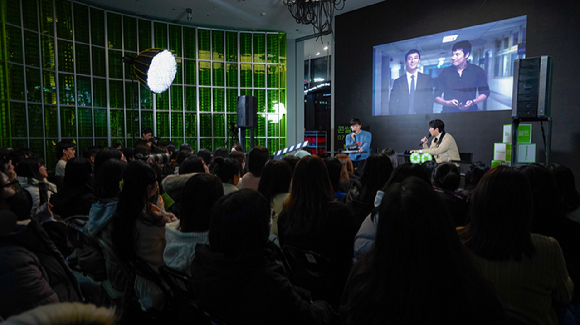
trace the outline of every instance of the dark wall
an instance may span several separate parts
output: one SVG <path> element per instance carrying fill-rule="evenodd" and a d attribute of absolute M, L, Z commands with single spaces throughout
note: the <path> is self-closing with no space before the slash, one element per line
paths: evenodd
<path fill-rule="evenodd" d="M 369 125 L 373 136 L 372 147 L 382 148 L 391 147 L 398 152 L 417 148 L 421 138 L 427 135 L 429 121 L 438 118 L 445 122 L 447 131 L 455 137 L 461 152 L 474 152 L 474 160 L 482 160 L 489 165 L 493 157 L 493 143 L 502 141 L 502 124 L 511 124 L 511 111 L 482 112 L 404 116 L 372 116 L 372 74 L 373 46 L 510 18 L 527 15 L 527 40 L 526 57 L 549 55 L 554 59 L 552 112 L 553 119 L 552 162 L 559 162 L 568 165 L 580 179 L 580 103 L 580 65 L 577 58 L 580 53 L 580 6 L 577 1 L 571 5 L 563 1 L 532 1 L 502 0 L 454 1 L 438 1 L 384 2 L 337 16 L 335 28 L 335 125 L 347 125 L 351 117 L 359 117 L 363 122 L 363 126 Z M 539 162 L 543 162 L 544 148 L 541 137 L 540 123 L 533 124 L 533 142 L 537 143 Z"/>

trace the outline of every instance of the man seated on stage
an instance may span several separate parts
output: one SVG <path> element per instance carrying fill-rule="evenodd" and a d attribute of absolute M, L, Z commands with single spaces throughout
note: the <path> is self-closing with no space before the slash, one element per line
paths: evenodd
<path fill-rule="evenodd" d="M 460 160 L 457 144 L 452 136 L 444 131 L 445 126 L 442 120 L 437 119 L 429 122 L 429 132 L 431 136 L 435 137 L 432 142 L 430 148 L 427 144 L 429 138 L 425 137 L 421 140 L 424 149 L 420 150 L 410 150 L 411 153 L 417 152 L 420 153 L 429 153 L 434 156 L 437 163 L 448 162 L 455 160 Z"/>
<path fill-rule="evenodd" d="M 361 120 L 357 118 L 354 118 L 350 121 L 352 133 L 345 138 L 347 147 L 350 145 L 356 144 L 358 147 L 358 153 L 349 153 L 354 168 L 356 169 L 363 164 L 365 160 L 369 157 L 370 153 L 370 145 L 372 140 L 372 136 L 370 132 L 365 131 L 361 130 L 362 124 Z"/>

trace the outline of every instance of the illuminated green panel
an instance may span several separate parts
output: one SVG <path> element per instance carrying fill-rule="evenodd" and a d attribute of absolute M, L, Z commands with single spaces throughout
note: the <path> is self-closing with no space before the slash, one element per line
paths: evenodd
<path fill-rule="evenodd" d="M 44 118 L 45 120 L 45 137 L 58 137 L 58 128 L 57 111 L 57 107 L 55 106 L 46 105 L 44 106 L 45 110 Z"/>
<path fill-rule="evenodd" d="M 92 47 L 92 63 L 93 71 L 92 71 L 94 76 L 105 77 L 106 77 L 106 68 L 105 53 L 105 49 L 96 47 Z"/>
<path fill-rule="evenodd" d="M 184 53 L 184 57 L 187 58 L 195 59 L 196 57 L 196 52 L 195 29 L 193 28 L 183 27 L 183 41 Z"/>
<path fill-rule="evenodd" d="M 212 71 L 213 73 L 213 85 L 216 86 L 224 86 L 224 63 L 216 62 L 214 62 Z"/>
<path fill-rule="evenodd" d="M 266 96 L 266 91 L 264 90 L 255 89 L 254 91 L 254 95 L 257 99 L 257 112 L 264 113 L 266 110 L 266 101 L 265 94 Z"/>
<path fill-rule="evenodd" d="M 107 129 L 107 110 L 105 109 L 94 109 L 94 115 L 95 125 L 94 129 L 95 137 L 107 137 L 108 134 Z"/>
<path fill-rule="evenodd" d="M 44 34 L 50 35 L 54 35 L 54 26 L 53 7 L 52 0 L 39 0 L 40 12 L 40 32 Z"/>
<path fill-rule="evenodd" d="M 106 147 L 108 146 L 108 140 L 106 139 L 96 139 L 94 140 L 95 146 Z"/>
<path fill-rule="evenodd" d="M 152 109 L 152 92 L 144 86 L 142 85 L 139 86 L 141 99 L 140 108 L 143 109 Z"/>
<path fill-rule="evenodd" d="M 107 107 L 107 97 L 106 80 L 104 79 L 97 78 L 93 78 L 93 106 L 98 107 Z"/>
<path fill-rule="evenodd" d="M 56 152 L 56 145 L 58 141 L 57 139 L 49 139 L 51 140 L 46 140 L 46 156 L 47 158 L 45 162 L 48 169 L 53 171 L 57 161 Z"/>
<path fill-rule="evenodd" d="M 65 105 L 75 105 L 75 90 L 74 75 L 70 74 L 65 74 L 59 73 L 59 99 L 60 104 Z"/>
<path fill-rule="evenodd" d="M 77 76 L 76 99 L 78 106 L 93 106 L 91 92 L 92 94 L 91 87 L 91 78 L 89 77 Z"/>
<path fill-rule="evenodd" d="M 61 137 L 76 137 L 76 124 L 75 107 L 60 107 L 60 117 L 61 123 L 60 127 L 61 129 Z"/>
<path fill-rule="evenodd" d="M 56 20 L 57 34 L 58 38 L 63 38 L 67 39 L 72 40 L 73 36 L 73 31 L 72 8 L 72 2 L 65 0 L 55 0 L 56 10 Z"/>
<path fill-rule="evenodd" d="M 214 151 L 212 143 L 213 142 L 212 139 L 201 139 L 200 144 L 202 149 L 205 149 L 209 151 Z"/>
<path fill-rule="evenodd" d="M 165 112 L 158 112 L 156 113 L 157 123 L 157 136 L 160 137 L 169 137 L 169 113 Z"/>
<path fill-rule="evenodd" d="M 192 114 L 186 113 L 185 118 L 185 136 L 188 137 L 197 137 L 197 129 L 196 118 L 196 114 Z"/>
<path fill-rule="evenodd" d="M 240 42 L 240 49 L 239 47 L 240 55 L 240 62 L 252 62 L 252 34 L 250 33 L 241 33 L 239 34 Z"/>
<path fill-rule="evenodd" d="M 44 140 L 30 140 L 30 148 L 34 153 L 43 158 L 45 153 L 44 144 Z"/>
<path fill-rule="evenodd" d="M 176 148 L 179 148 L 184 142 L 185 141 L 181 138 L 172 137 L 171 140 L 174 143 Z"/>
<path fill-rule="evenodd" d="M 268 114 L 268 121 L 267 119 L 268 125 L 268 137 L 279 137 L 280 135 L 280 130 L 279 115 L 277 114 Z"/>
<path fill-rule="evenodd" d="M 104 11 L 93 8 L 90 8 L 91 24 L 91 40 L 92 44 L 104 47 L 105 45 L 105 36 L 104 15 Z"/>
<path fill-rule="evenodd" d="M 256 139 L 255 140 L 255 145 L 258 146 L 266 146 L 266 139 L 262 138 L 258 138 Z"/>
<path fill-rule="evenodd" d="M 248 87 L 248 88 L 252 87 L 252 65 L 250 64 L 241 64 L 240 67 L 240 87 Z"/>
<path fill-rule="evenodd" d="M 133 80 L 137 80 L 136 79 L 134 75 L 134 65 L 128 64 L 123 64 L 122 63 L 125 74 L 124 77 L 125 80 L 131 80 L 131 79 L 133 75 Z M 124 51 L 124 56 L 129 56 L 134 57 L 138 56 L 136 52 L 132 52 Z"/>
<path fill-rule="evenodd" d="M 80 137 L 92 137 L 93 135 L 92 116 L 92 110 L 89 108 L 79 108 L 78 111 L 79 134 Z"/>
<path fill-rule="evenodd" d="M 211 88 L 201 88 L 200 86 L 199 91 L 199 99 L 200 105 L 199 110 L 203 112 L 210 112 L 211 110 Z"/>
<path fill-rule="evenodd" d="M 9 61 L 17 63 L 23 63 L 22 38 L 21 29 L 9 25 L 5 25 L 6 30 L 5 39 L 7 43 L 7 56 Z"/>
<path fill-rule="evenodd" d="M 215 61 L 224 61 L 224 31 L 212 30 L 211 35 L 212 33 L 212 59 Z"/>
<path fill-rule="evenodd" d="M 182 42 L 181 37 L 181 26 L 173 25 L 169 25 L 169 49 L 173 52 L 176 57 L 182 57 L 182 53 L 181 46 Z"/>
<path fill-rule="evenodd" d="M 202 62 L 199 62 L 199 83 L 200 85 L 209 86 L 211 85 L 211 62 L 204 61 L 200 61 Z"/>
<path fill-rule="evenodd" d="M 224 100 L 225 94 L 225 90 L 222 88 L 214 88 L 213 91 L 213 112 L 224 112 L 225 110 L 225 104 Z"/>
<path fill-rule="evenodd" d="M 171 110 L 175 111 L 179 111 L 183 110 L 183 101 L 182 86 L 171 86 Z"/>
<path fill-rule="evenodd" d="M 238 36 L 236 32 L 226 32 L 226 60 L 232 62 L 237 62 L 238 60 Z"/>
<path fill-rule="evenodd" d="M 268 34 L 267 37 L 267 59 L 268 63 L 278 63 L 279 61 L 279 39 L 278 41 L 279 35 L 277 34 Z"/>
<path fill-rule="evenodd" d="M 131 81 L 125 81 L 125 92 L 124 90 L 125 98 L 125 108 L 128 110 L 133 108 L 133 105 L 131 101 L 133 100 L 135 101 L 135 105 L 138 105 L 138 91 L 139 83 L 136 81 L 133 82 L 133 86 L 131 85 Z M 138 106 L 135 106 L 135 109 L 138 109 Z"/>
<path fill-rule="evenodd" d="M 227 89 L 226 92 L 226 108 L 227 112 L 237 112 L 237 104 L 238 90 L 236 89 Z"/>
<path fill-rule="evenodd" d="M 42 87 L 40 73 L 39 69 L 30 68 L 26 68 L 27 98 L 28 101 L 31 102 L 41 103 L 42 101 L 41 94 L 42 96 Z"/>
<path fill-rule="evenodd" d="M 124 127 L 125 129 L 124 120 L 124 111 L 122 110 L 110 110 L 110 123 L 111 137 L 123 137 L 125 136 Z"/>
<path fill-rule="evenodd" d="M 167 24 L 163 23 L 156 22 L 154 23 L 154 27 L 155 47 L 158 48 L 167 49 L 168 45 L 167 32 Z"/>
<path fill-rule="evenodd" d="M 74 21 L 75 40 L 78 42 L 89 43 L 89 38 L 90 34 L 89 29 L 89 11 L 88 6 L 77 3 L 73 3 Z"/>
<path fill-rule="evenodd" d="M 229 87 L 237 87 L 238 85 L 238 64 L 234 63 L 227 63 L 226 66 L 226 86 Z"/>
<path fill-rule="evenodd" d="M 7 22 L 14 25 L 19 26 L 21 25 L 20 12 L 20 5 L 19 1 L 11 0 L 13 1 L 2 1 L 1 6 L 4 12 L 0 13 L 7 16 L 5 18 Z M 36 4 L 34 7 L 26 11 L 34 12 L 36 15 Z M 26 20 L 26 12 L 24 15 Z M 0 21 L 1 19 L 3 21 L 2 17 L 0 17 Z M 34 20 L 37 21 L 37 18 Z"/>
<path fill-rule="evenodd" d="M 253 95 L 253 93 L 252 89 L 240 89 L 240 96 L 247 95 Z"/>
<path fill-rule="evenodd" d="M 38 104 L 36 105 L 28 104 L 28 115 L 29 133 L 30 137 L 44 137 L 43 130 L 43 125 L 44 121 L 42 113 L 42 106 Z"/>
<path fill-rule="evenodd" d="M 24 35 L 25 57 L 25 61 L 27 65 L 38 67 L 40 66 L 40 57 L 39 38 L 39 34 L 27 31 L 24 31 Z"/>
<path fill-rule="evenodd" d="M 268 65 L 268 78 L 267 80 L 268 88 L 278 88 L 279 86 L 279 82 L 278 65 Z"/>
<path fill-rule="evenodd" d="M 183 118 L 183 114 L 181 113 L 171 113 L 171 133 L 172 137 L 182 137 L 184 136 L 183 132 L 184 132 Z"/>
<path fill-rule="evenodd" d="M 230 125 L 237 123 L 237 114 L 227 114 L 227 120 L 228 130 L 230 126 Z M 232 135 L 228 133 L 229 137 L 230 136 Z"/>
<path fill-rule="evenodd" d="M 196 81 L 196 61 L 192 60 L 185 60 L 183 61 L 184 67 L 184 83 L 187 84 L 191 85 L 195 85 Z"/>
<path fill-rule="evenodd" d="M 254 68 L 254 87 L 261 88 L 265 87 L 265 65 L 259 65 L 257 64 L 253 66 Z"/>
<path fill-rule="evenodd" d="M 266 126 L 265 119 L 265 115 L 263 114 L 258 114 L 258 125 L 255 131 L 255 136 L 258 137 L 265 137 L 265 124 Z"/>
<path fill-rule="evenodd" d="M 279 104 L 278 91 L 279 90 L 268 90 L 267 95 L 268 93 L 268 112 L 273 113 L 278 113 L 277 111 L 279 108 L 279 106 L 275 106 Z"/>
<path fill-rule="evenodd" d="M 78 141 L 77 148 L 77 152 L 81 152 L 86 149 L 93 146 L 93 140 L 91 139 L 81 139 Z"/>
<path fill-rule="evenodd" d="M 224 137 L 225 135 L 225 118 L 224 114 L 213 114 L 213 136 L 216 137 Z"/>
<path fill-rule="evenodd" d="M 109 94 L 110 108 L 124 108 L 124 101 L 123 82 L 121 81 L 113 80 L 109 80 Z"/>
<path fill-rule="evenodd" d="M 169 92 L 166 91 L 166 92 L 160 94 L 156 94 L 156 109 L 159 110 L 169 110 Z"/>
<path fill-rule="evenodd" d="M 198 29 L 198 38 L 199 36 L 198 43 L 199 53 L 198 58 L 201 60 L 209 60 L 211 59 L 210 48 L 210 31 L 208 30 L 202 29 Z"/>
<path fill-rule="evenodd" d="M 43 83 L 44 91 L 43 89 L 44 97 L 44 103 L 47 104 L 57 104 L 56 89 L 56 85 L 55 74 L 46 70 L 42 72 Z"/>
<path fill-rule="evenodd" d="M 58 70 L 61 72 L 69 72 L 73 74 L 74 70 L 73 43 L 68 41 L 58 40 Z"/>
<path fill-rule="evenodd" d="M 196 138 L 186 138 L 186 143 L 190 145 L 192 147 L 193 151 L 194 152 L 198 152 L 197 147 L 197 143 Z"/>
<path fill-rule="evenodd" d="M 255 33 L 253 35 L 253 58 L 255 63 L 264 63 L 265 61 L 265 34 Z"/>
<path fill-rule="evenodd" d="M 182 82 L 182 68 L 183 62 L 182 64 L 181 60 L 176 60 L 178 61 L 176 64 L 177 71 L 176 72 L 175 78 L 172 84 L 181 84 Z"/>
<path fill-rule="evenodd" d="M 10 117 L 11 127 L 11 136 L 14 137 L 27 138 L 27 127 L 26 118 L 25 103 L 17 103 L 13 102 L 11 105 L 11 113 Z"/>
<path fill-rule="evenodd" d="M 76 60 L 76 73 L 79 74 L 90 75 L 91 73 L 90 49 L 89 45 L 86 45 L 77 43 L 75 44 Z"/>
<path fill-rule="evenodd" d="M 212 115 L 210 114 L 200 114 L 200 133 L 201 137 L 211 137 L 212 135 Z"/>
<path fill-rule="evenodd" d="M 215 138 L 214 141 L 214 148 L 216 148 L 216 150 L 221 147 L 225 147 L 225 139 L 223 138 Z"/>
<path fill-rule="evenodd" d="M 152 47 L 151 25 L 151 21 L 142 20 L 138 20 L 138 28 L 139 34 L 138 32 L 139 44 L 139 52 L 146 50 Z"/>
<path fill-rule="evenodd" d="M 122 56 L 123 56 L 121 51 L 109 50 L 108 53 L 109 74 L 109 78 L 120 79 L 122 79 L 123 75 L 123 69 Z"/>
<path fill-rule="evenodd" d="M 188 111 L 196 111 L 197 109 L 197 98 L 196 87 L 187 87 L 186 85 L 185 90 L 185 110 Z"/>
<path fill-rule="evenodd" d="M 123 25 L 124 47 L 124 51 L 128 51 L 137 52 L 137 21 L 135 18 L 127 16 L 123 16 Z"/>
<path fill-rule="evenodd" d="M 141 129 L 145 127 L 148 127 L 153 128 L 153 112 L 151 111 L 144 111 L 146 112 L 141 112 Z"/>
<path fill-rule="evenodd" d="M 268 141 L 268 149 L 270 152 L 274 152 L 275 151 L 280 150 L 280 148 L 284 148 L 279 146 L 279 139 L 277 138 L 271 139 L 273 138 L 269 138 Z"/>
<path fill-rule="evenodd" d="M 122 43 L 122 21 L 121 16 L 110 12 L 107 12 L 107 42 L 108 40 L 107 48 L 112 49 L 122 49 L 123 44 Z"/>
<path fill-rule="evenodd" d="M 42 65 L 44 69 L 48 69 L 53 70 L 55 69 L 55 48 L 54 39 L 46 36 L 41 36 L 42 61 Z"/>

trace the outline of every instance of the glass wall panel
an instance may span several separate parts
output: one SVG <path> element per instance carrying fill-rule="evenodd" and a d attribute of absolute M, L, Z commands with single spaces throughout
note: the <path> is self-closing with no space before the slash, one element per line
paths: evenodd
<path fill-rule="evenodd" d="M 29 132 L 29 136 L 33 138 L 42 138 L 44 135 L 44 130 L 43 123 L 44 125 L 43 112 L 42 105 L 38 104 L 28 104 L 28 114 Z"/>
<path fill-rule="evenodd" d="M 268 88 L 278 88 L 279 86 L 279 82 L 278 65 L 268 65 L 268 76 L 267 80 Z"/>
<path fill-rule="evenodd" d="M 185 110 L 188 111 L 196 111 L 197 109 L 197 91 L 196 87 L 185 87 Z"/>
<path fill-rule="evenodd" d="M 243 62 L 252 62 L 252 34 L 250 33 L 241 33 L 239 34 L 240 46 L 239 50 L 240 52 L 240 61 Z"/>
<path fill-rule="evenodd" d="M 278 34 L 268 34 L 267 37 L 267 62 L 270 63 L 278 63 L 279 61 L 279 45 Z"/>
<path fill-rule="evenodd" d="M 238 34 L 235 32 L 226 32 L 226 60 L 230 62 L 237 62 L 238 60 Z"/>
<path fill-rule="evenodd" d="M 268 95 L 267 99 L 268 103 L 268 112 L 271 113 L 279 113 L 280 108 L 279 103 L 279 95 L 278 90 L 268 90 L 267 95 Z"/>
<path fill-rule="evenodd" d="M 24 34 L 25 58 L 25 63 L 32 66 L 39 67 L 40 65 L 40 55 L 39 38 L 39 34 L 33 32 L 25 31 Z"/>
<path fill-rule="evenodd" d="M 157 112 L 156 116 L 157 120 L 157 136 L 162 137 L 169 137 L 169 113 L 165 112 Z"/>
<path fill-rule="evenodd" d="M 44 105 L 44 111 L 45 133 L 45 137 L 50 138 L 58 138 L 58 124 L 57 107 L 49 105 Z"/>
<path fill-rule="evenodd" d="M 214 88 L 213 91 L 213 112 L 224 112 L 225 110 L 224 105 L 225 107 L 225 98 L 224 100 L 225 94 L 225 90 L 222 88 Z"/>
<path fill-rule="evenodd" d="M 199 99 L 200 97 L 199 103 L 200 105 L 199 110 L 203 112 L 210 112 L 211 110 L 211 88 L 201 88 L 200 86 L 199 91 Z"/>
<path fill-rule="evenodd" d="M 74 23 L 74 31 L 75 41 L 78 42 L 89 43 L 90 32 L 89 31 L 89 11 L 88 6 L 77 3 L 73 3 Z"/>
<path fill-rule="evenodd" d="M 128 51 L 137 52 L 137 21 L 135 18 L 127 16 L 123 16 L 123 25 L 124 47 L 124 51 Z"/>
<path fill-rule="evenodd" d="M 78 111 L 79 137 L 92 137 L 93 135 L 92 114 L 92 110 L 89 108 L 79 108 Z"/>
<path fill-rule="evenodd" d="M 60 104 L 65 105 L 75 105 L 75 89 L 74 74 L 67 74 L 59 73 L 59 92 Z"/>
<path fill-rule="evenodd" d="M 125 135 L 124 131 L 125 127 L 124 120 L 124 111 L 122 110 L 110 110 L 110 123 L 111 137 L 124 137 Z"/>
<path fill-rule="evenodd" d="M 211 62 L 206 61 L 202 61 L 200 62 L 199 63 L 199 84 L 205 86 L 211 86 Z"/>
<path fill-rule="evenodd" d="M 11 137 L 24 138 L 28 137 L 27 132 L 26 111 L 24 103 L 11 103 L 11 113 L 10 117 L 11 127 L 10 126 L 11 132 Z"/>
<path fill-rule="evenodd" d="M 122 41 L 122 19 L 120 15 L 109 12 L 107 14 L 107 48 L 112 49 L 122 49 L 123 44 Z"/>
<path fill-rule="evenodd" d="M 253 36 L 253 62 L 258 63 L 264 63 L 265 61 L 265 34 L 258 33 L 254 33 Z"/>
<path fill-rule="evenodd" d="M 93 106 L 98 107 L 107 107 L 107 87 L 106 80 L 104 79 L 97 78 L 93 78 Z"/>
<path fill-rule="evenodd" d="M 52 0 L 39 0 L 40 18 L 40 32 L 44 34 L 50 35 L 54 35 L 54 24 L 53 9 L 53 5 Z"/>
<path fill-rule="evenodd" d="M 200 141 L 201 149 L 205 149 L 210 151 L 214 151 L 213 145 L 212 142 L 213 142 L 212 139 L 201 139 Z"/>
<path fill-rule="evenodd" d="M 167 49 L 168 47 L 167 26 L 167 24 L 163 23 L 156 22 L 154 23 L 154 27 L 155 47 L 158 48 Z"/>
<path fill-rule="evenodd" d="M 254 88 L 254 92 L 253 96 L 257 98 L 257 112 L 264 113 L 266 110 L 266 97 L 265 99 L 266 92 L 265 90 L 255 89 Z"/>
<path fill-rule="evenodd" d="M 152 109 L 152 92 L 144 86 L 140 84 L 140 99 L 141 97 L 140 108 L 143 109 Z"/>
<path fill-rule="evenodd" d="M 42 103 L 42 84 L 40 70 L 33 68 L 26 68 L 26 81 L 27 85 L 26 89 L 27 95 L 27 100 L 30 102 Z"/>
<path fill-rule="evenodd" d="M 210 114 L 200 114 L 200 136 L 203 137 L 211 137 L 212 135 L 212 115 Z"/>
<path fill-rule="evenodd" d="M 47 104 L 56 104 L 57 102 L 56 89 L 56 83 L 55 74 L 52 72 L 46 71 L 42 71 L 43 76 L 43 87 L 44 103 Z"/>
<path fill-rule="evenodd" d="M 22 0 L 22 7 L 26 9 L 22 11 L 23 19 L 23 27 L 35 31 L 39 31 L 39 25 L 37 1 L 35 0 Z M 7 13 L 12 13 L 7 15 L 8 22 L 10 22 L 15 25 L 20 25 L 20 4 L 16 1 L 7 1 Z"/>
<path fill-rule="evenodd" d="M 68 41 L 58 40 L 58 70 L 62 72 L 68 72 L 73 73 L 74 71 L 73 43 Z"/>
<path fill-rule="evenodd" d="M 241 64 L 240 67 L 240 87 L 252 87 L 252 65 L 250 64 Z"/>
<path fill-rule="evenodd" d="M 123 81 L 111 80 L 109 82 L 109 98 L 110 108 L 124 108 L 124 102 Z"/>
<path fill-rule="evenodd" d="M 197 137 L 197 118 L 196 120 L 197 115 L 195 114 L 186 113 L 185 116 L 185 136 L 188 137 Z M 191 145 L 191 142 L 187 142 L 190 143 Z"/>
<path fill-rule="evenodd" d="M 198 29 L 198 43 L 199 53 L 198 58 L 201 60 L 209 60 L 211 59 L 210 48 L 210 31 L 205 29 Z"/>
<path fill-rule="evenodd" d="M 171 110 L 175 111 L 179 111 L 183 110 L 183 101 L 182 86 L 171 86 Z"/>
<path fill-rule="evenodd" d="M 73 107 L 68 107 L 60 106 L 60 128 L 62 137 L 76 137 L 77 133 L 76 127 L 75 108 Z"/>
<path fill-rule="evenodd" d="M 122 51 L 117 51 L 108 49 L 108 58 L 109 78 L 122 79 L 123 77 L 123 70 L 122 55 L 123 57 Z"/>
<path fill-rule="evenodd" d="M 195 34 L 196 32 L 194 28 L 184 27 L 183 28 L 183 39 L 184 57 L 186 58 L 195 59 L 196 57 L 196 38 Z"/>
<path fill-rule="evenodd" d="M 182 53 L 181 46 L 182 42 L 181 31 L 181 26 L 173 25 L 169 25 L 169 50 L 173 51 L 175 56 L 180 57 L 182 57 Z"/>
<path fill-rule="evenodd" d="M 90 49 L 89 45 L 79 44 L 81 43 L 75 43 L 76 61 L 76 73 L 79 74 L 90 75 L 91 73 Z"/>
<path fill-rule="evenodd" d="M 213 73 L 213 85 L 216 86 L 224 86 L 224 74 L 225 72 L 224 67 L 224 63 L 216 62 L 214 62 L 212 71 Z"/>
<path fill-rule="evenodd" d="M 229 87 L 237 87 L 238 85 L 238 64 L 234 63 L 227 63 L 226 66 L 226 86 Z"/>
<path fill-rule="evenodd" d="M 72 6 L 72 2 L 65 0 L 55 0 L 56 8 L 56 19 L 57 34 L 59 38 L 64 38 L 69 40 L 73 40 L 73 27 Z"/>
<path fill-rule="evenodd" d="M 104 47 L 105 45 L 105 31 L 104 16 L 104 12 L 101 10 L 93 8 L 90 8 L 91 30 L 91 40 L 92 44 Z"/>
<path fill-rule="evenodd" d="M 147 127 L 153 128 L 153 112 L 151 111 L 144 111 L 146 112 L 141 112 L 141 125 L 140 129 Z"/>
<path fill-rule="evenodd" d="M 216 137 L 225 137 L 225 115 L 223 114 L 213 114 L 213 136 Z"/>
<path fill-rule="evenodd" d="M 138 22 L 138 26 L 139 34 L 138 32 L 139 44 L 139 52 L 146 50 L 153 47 L 152 44 L 151 25 L 151 21 L 148 21 L 139 19 Z"/>
<path fill-rule="evenodd" d="M 7 44 L 7 56 L 9 61 L 17 63 L 23 63 L 22 37 L 21 29 L 9 25 L 5 25 L 6 31 L 5 35 L 5 39 Z"/>
<path fill-rule="evenodd" d="M 107 69 L 105 58 L 105 49 L 92 46 L 92 71 L 94 76 L 105 77 L 106 77 L 106 67 Z"/>
<path fill-rule="evenodd" d="M 196 61 L 192 60 L 187 60 L 187 59 L 183 61 L 184 71 L 184 83 L 190 85 L 195 85 L 196 83 Z"/>
<path fill-rule="evenodd" d="M 185 135 L 184 134 L 183 113 L 171 113 L 171 136 L 174 137 L 182 137 Z"/>
<path fill-rule="evenodd" d="M 8 23 L 19 26 L 21 25 L 21 18 L 20 5 L 19 1 L 4 1 L 3 3 L 2 1 L 2 6 L 3 14 L 5 14 L 5 18 Z M 36 13 L 36 6 L 35 6 L 29 11 L 33 11 L 35 15 Z"/>
<path fill-rule="evenodd" d="M 253 73 L 254 79 L 254 87 L 258 87 L 262 88 L 265 87 L 265 65 L 256 64 L 252 67 L 254 67 L 254 75 Z"/>
<path fill-rule="evenodd" d="M 225 52 L 224 45 L 224 31 L 214 30 L 212 30 L 212 59 L 215 61 L 224 61 Z"/>
<path fill-rule="evenodd" d="M 159 94 L 157 94 L 155 95 L 156 99 L 156 109 L 159 110 L 169 110 L 169 92 L 166 91 L 166 92 Z"/>
<path fill-rule="evenodd" d="M 94 129 L 95 133 L 95 137 L 107 137 L 108 134 L 107 129 L 107 110 L 105 109 L 94 109 L 94 116 L 95 124 Z"/>
<path fill-rule="evenodd" d="M 238 90 L 236 89 L 227 89 L 226 92 L 226 108 L 227 112 L 237 112 L 237 104 Z"/>
<path fill-rule="evenodd" d="M 42 36 L 41 37 L 42 62 L 42 68 L 47 69 L 54 70 L 55 66 L 55 46 L 53 37 Z"/>

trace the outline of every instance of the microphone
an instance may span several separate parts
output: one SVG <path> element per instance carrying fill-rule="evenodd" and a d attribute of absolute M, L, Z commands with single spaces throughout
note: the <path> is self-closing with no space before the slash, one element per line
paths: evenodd
<path fill-rule="evenodd" d="M 431 136 L 430 132 L 426 137 L 427 137 L 428 140 Z M 422 147 L 423 143 L 422 141 L 419 146 Z"/>

